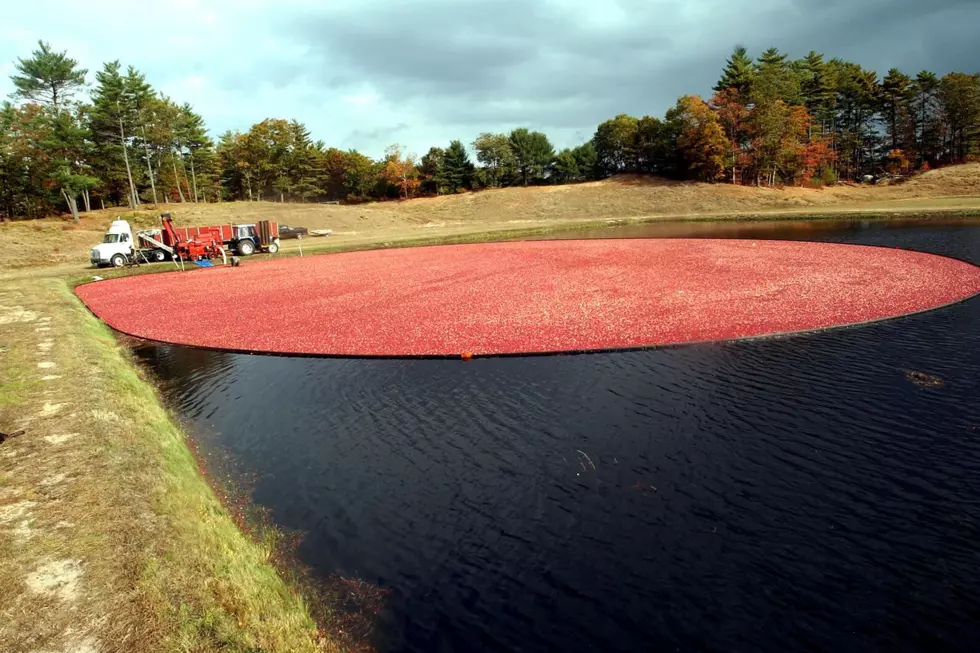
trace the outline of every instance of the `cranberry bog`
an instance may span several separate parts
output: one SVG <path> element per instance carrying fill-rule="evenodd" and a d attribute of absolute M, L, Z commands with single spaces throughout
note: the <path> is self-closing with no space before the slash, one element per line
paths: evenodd
<path fill-rule="evenodd" d="M 258 262 L 191 273 L 176 272 L 118 278 L 80 285 L 75 292 L 98 317 L 120 332 L 144 339 L 183 345 L 244 352 L 357 357 L 459 357 L 605 351 L 777 335 L 871 322 L 941 307 L 980 294 L 980 268 L 958 259 L 898 249 L 810 242 L 751 240 L 645 239 L 516 242 L 377 250 Z"/>

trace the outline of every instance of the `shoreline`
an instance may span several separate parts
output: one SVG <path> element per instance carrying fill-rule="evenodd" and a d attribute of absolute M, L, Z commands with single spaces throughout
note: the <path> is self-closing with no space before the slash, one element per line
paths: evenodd
<path fill-rule="evenodd" d="M 678 217 L 660 215 L 575 222 L 562 222 L 544 226 L 506 228 L 489 230 L 479 229 L 458 233 L 390 237 L 380 236 L 366 238 L 362 241 L 321 242 L 306 240 L 301 253 L 296 240 L 287 241 L 276 255 L 256 254 L 244 260 L 265 261 L 302 256 L 385 249 L 493 242 L 512 240 L 533 239 L 537 236 L 568 234 L 580 231 L 660 224 L 715 223 L 802 222 L 865 221 L 893 221 L 897 223 L 921 220 L 980 220 L 980 208 L 974 209 L 943 209 L 931 211 L 914 210 L 889 212 L 856 210 L 846 213 L 747 213 L 730 216 L 711 215 Z M 30 271 L 57 269 L 68 278 L 72 288 L 91 282 L 94 274 L 106 279 L 134 275 L 176 271 L 171 262 L 160 264 L 144 264 L 137 268 L 98 268 L 75 266 L 64 269 L 58 266 L 42 267 L 19 267 L 6 270 L 16 276 L 32 276 Z M 191 266 L 186 271 L 197 271 L 196 267 Z"/>

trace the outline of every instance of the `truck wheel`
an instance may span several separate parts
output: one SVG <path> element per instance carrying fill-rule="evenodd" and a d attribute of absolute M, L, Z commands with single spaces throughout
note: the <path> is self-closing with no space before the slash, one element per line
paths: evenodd
<path fill-rule="evenodd" d="M 118 268 L 122 268 L 125 264 L 125 257 L 121 254 L 116 254 L 111 257 L 110 261 L 112 266 Z"/>
<path fill-rule="evenodd" d="M 249 240 L 244 240 L 238 243 L 237 248 L 239 255 L 244 256 L 248 256 L 254 253 L 255 249 L 254 244 Z"/>
<path fill-rule="evenodd" d="M 297 234 L 296 238 L 298 239 L 296 240 L 302 240 L 304 238 L 303 234 Z"/>
<path fill-rule="evenodd" d="M 165 251 L 157 249 L 151 253 L 151 259 L 156 262 L 163 262 L 166 257 Z"/>
<path fill-rule="evenodd" d="M 274 254 L 279 251 L 279 245 L 276 243 L 270 243 L 267 249 L 269 253 Z"/>

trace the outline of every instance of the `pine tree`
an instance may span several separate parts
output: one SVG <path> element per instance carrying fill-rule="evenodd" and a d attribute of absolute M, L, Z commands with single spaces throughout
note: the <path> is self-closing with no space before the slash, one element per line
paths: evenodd
<path fill-rule="evenodd" d="M 587 180 L 599 178 L 600 174 L 598 170 L 598 157 L 593 142 L 589 141 L 571 150 L 576 161 L 576 166 L 582 178 Z"/>
<path fill-rule="evenodd" d="M 949 162 L 962 162 L 980 146 L 980 74 L 949 73 L 940 80 L 938 94 L 944 118 L 948 128 L 949 138 L 947 149 Z"/>
<path fill-rule="evenodd" d="M 462 189 L 471 188 L 473 181 L 475 169 L 463 144 L 455 139 L 444 152 L 439 179 L 441 185 L 445 187 L 449 193 L 455 193 Z"/>
<path fill-rule="evenodd" d="M 833 58 L 828 64 L 836 81 L 837 95 L 835 116 L 837 159 L 843 178 L 854 179 L 863 174 L 875 172 L 876 152 L 878 138 L 877 119 L 881 106 L 880 99 L 881 95 L 876 73 L 865 70 L 857 64 Z"/>
<path fill-rule="evenodd" d="M 153 158 L 151 154 L 151 146 L 148 136 L 147 123 L 154 123 L 154 104 L 157 99 L 154 91 L 146 81 L 145 76 L 130 65 L 124 80 L 124 92 L 132 113 L 134 137 L 133 145 L 137 150 L 142 149 L 148 179 L 150 184 L 152 200 L 154 204 L 158 203 L 156 176 L 153 166 Z"/>
<path fill-rule="evenodd" d="M 10 77 L 15 87 L 15 97 L 38 103 L 44 110 L 37 118 L 45 123 L 43 130 L 45 139 L 40 146 L 45 155 L 38 160 L 45 162 L 47 181 L 58 188 L 75 222 L 79 222 L 78 197 L 83 194 L 86 199 L 85 208 L 89 208 L 88 193 L 97 180 L 84 173 L 87 135 L 85 128 L 79 121 L 82 110 L 73 106 L 70 101 L 75 91 L 84 86 L 87 70 L 78 68 L 77 61 L 68 57 L 65 52 L 54 53 L 46 42 L 39 41 L 39 50 L 35 50 L 30 59 L 19 59 L 14 69 L 19 73 Z"/>
<path fill-rule="evenodd" d="M 770 48 L 760 56 L 755 66 L 755 73 L 752 82 L 750 96 L 755 104 L 769 104 L 779 100 L 791 105 L 800 103 L 800 79 L 788 61 L 787 55 L 779 52 L 778 48 Z"/>
<path fill-rule="evenodd" d="M 207 203 L 207 196 L 214 196 L 213 180 L 215 170 L 214 145 L 207 133 L 203 119 L 199 114 L 195 113 L 190 105 L 186 103 L 180 107 L 181 123 L 183 131 L 183 142 L 187 151 L 184 157 L 190 166 L 193 198 L 196 203 L 201 197 Z M 199 184 L 199 175 L 202 180 Z"/>
<path fill-rule="evenodd" d="M 919 167 L 926 163 L 935 165 L 938 160 L 940 145 L 940 128 L 938 114 L 938 99 L 939 79 L 934 73 L 927 71 L 921 71 L 916 77 L 913 87 L 914 94 L 913 103 L 916 116 L 916 146 Z"/>
<path fill-rule="evenodd" d="M 812 51 L 800 62 L 800 68 L 803 74 L 801 84 L 801 99 L 811 116 L 815 119 L 821 133 L 830 131 L 832 122 L 834 103 L 836 94 L 832 74 L 822 54 Z"/>
<path fill-rule="evenodd" d="M 82 119 L 82 109 L 73 111 L 64 109 L 47 118 L 51 121 L 48 139 L 42 143 L 42 147 L 47 151 L 51 168 L 49 179 L 56 182 L 75 223 L 79 223 L 79 211 L 77 201 L 79 196 L 88 197 L 88 192 L 97 184 L 98 180 L 86 174 L 82 166 L 88 133 Z M 86 211 L 89 206 L 86 198 Z"/>
<path fill-rule="evenodd" d="M 443 162 L 445 155 L 445 150 L 438 147 L 431 147 L 429 151 L 420 159 L 419 172 L 422 180 L 421 185 L 422 193 L 430 195 L 439 195 L 441 192 L 442 170 Z"/>
<path fill-rule="evenodd" d="M 719 81 L 715 86 L 713 90 L 720 92 L 734 87 L 742 96 L 747 96 L 751 91 L 753 77 L 755 72 L 752 60 L 748 55 L 745 47 L 739 46 L 734 49 L 733 53 L 727 61 L 726 66 Z"/>
<path fill-rule="evenodd" d="M 557 154 L 551 166 L 551 171 L 550 178 L 556 183 L 561 184 L 568 183 L 579 180 L 581 175 L 578 167 L 578 163 L 572 150 L 567 147 Z"/>
<path fill-rule="evenodd" d="M 65 52 L 53 52 L 49 44 L 39 40 L 39 49 L 34 51 L 29 59 L 19 59 L 15 66 L 17 73 L 10 78 L 15 86 L 15 97 L 51 106 L 56 112 L 70 100 L 75 91 L 84 86 L 87 70 L 79 68 L 76 60 L 69 58 Z"/>
<path fill-rule="evenodd" d="M 897 69 L 892 68 L 882 81 L 882 100 L 887 132 L 891 140 L 891 150 L 910 151 L 914 146 L 914 126 L 911 121 L 914 114 L 910 107 L 914 94 L 912 79 Z"/>
<path fill-rule="evenodd" d="M 131 207 L 139 207 L 139 199 L 130 164 L 129 151 L 131 140 L 132 107 L 128 96 L 118 60 L 104 64 L 103 70 L 96 73 L 97 85 L 92 97 L 93 107 L 90 116 L 90 128 L 96 143 L 96 172 L 111 194 L 115 194 L 120 198 L 125 194 Z"/>

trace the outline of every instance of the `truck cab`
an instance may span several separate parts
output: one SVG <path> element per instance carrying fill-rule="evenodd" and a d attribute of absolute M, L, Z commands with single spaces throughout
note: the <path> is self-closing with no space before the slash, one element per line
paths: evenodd
<path fill-rule="evenodd" d="M 134 243 L 132 229 L 126 220 L 117 219 L 113 221 L 102 242 L 92 248 L 90 258 L 92 264 L 96 266 L 111 265 L 115 267 L 122 267 L 133 254 Z"/>

